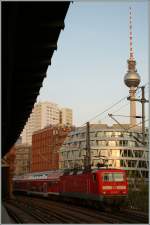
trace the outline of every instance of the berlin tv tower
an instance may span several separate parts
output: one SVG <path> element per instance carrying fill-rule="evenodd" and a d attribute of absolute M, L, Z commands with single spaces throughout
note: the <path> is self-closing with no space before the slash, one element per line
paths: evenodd
<path fill-rule="evenodd" d="M 132 43 L 132 23 L 131 6 L 129 9 L 129 31 L 130 49 L 130 55 L 128 61 L 127 59 L 128 66 L 128 70 L 124 77 L 124 81 L 126 85 L 131 89 L 129 90 L 130 98 L 129 96 L 130 102 L 130 124 L 131 126 L 135 126 L 136 124 L 136 104 L 135 97 L 136 89 L 138 86 L 140 82 L 140 77 L 138 73 L 137 74 L 136 66 L 136 62 L 134 58 L 134 55 Z"/>

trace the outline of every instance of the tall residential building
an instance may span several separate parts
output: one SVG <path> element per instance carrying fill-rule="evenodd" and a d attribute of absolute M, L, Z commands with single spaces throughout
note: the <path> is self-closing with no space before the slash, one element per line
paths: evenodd
<path fill-rule="evenodd" d="M 66 108 L 61 108 L 60 111 L 60 124 L 64 125 L 68 125 L 72 126 L 72 109 Z"/>
<path fill-rule="evenodd" d="M 64 108 L 61 110 L 56 103 L 46 102 L 38 102 L 40 103 L 36 103 L 28 120 L 21 135 L 22 137 L 22 143 L 27 143 L 31 144 L 32 142 L 32 133 L 36 131 L 44 128 L 47 126 L 52 125 L 56 125 L 60 124 L 60 118 L 61 116 L 62 120 L 61 119 L 62 123 L 61 124 L 66 125 L 72 125 L 72 110 L 70 109 Z M 62 116 L 59 115 L 61 114 Z"/>

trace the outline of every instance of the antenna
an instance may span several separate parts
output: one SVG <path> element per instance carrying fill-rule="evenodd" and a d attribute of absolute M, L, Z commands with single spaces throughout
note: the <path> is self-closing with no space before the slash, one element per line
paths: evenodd
<path fill-rule="evenodd" d="M 131 7 L 129 7 L 129 33 L 130 47 L 130 59 L 128 60 L 134 61 L 133 45 L 132 42 L 133 37 L 132 36 L 132 20 Z"/>

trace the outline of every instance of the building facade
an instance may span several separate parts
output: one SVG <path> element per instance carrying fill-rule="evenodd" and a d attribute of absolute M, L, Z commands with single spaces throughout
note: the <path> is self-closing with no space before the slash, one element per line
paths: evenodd
<path fill-rule="evenodd" d="M 63 126 L 64 127 L 58 126 L 50 126 L 41 130 L 34 132 L 32 138 L 32 153 L 31 168 L 31 172 L 38 172 L 49 170 L 55 170 L 59 169 L 59 150 L 68 134 L 71 130 L 71 128 Z"/>
<path fill-rule="evenodd" d="M 36 131 L 42 129 L 47 126 L 51 125 L 55 125 L 60 124 L 60 117 L 61 119 L 61 124 L 66 125 L 72 125 L 72 111 L 71 109 L 63 108 L 61 112 L 57 104 L 49 102 L 38 102 L 40 103 L 36 103 L 28 120 L 25 126 L 21 135 L 22 137 L 22 143 L 26 143 L 31 144 L 32 142 L 32 133 Z"/>
<path fill-rule="evenodd" d="M 136 140 L 141 140 L 142 136 L 141 129 L 128 129 L 129 125 L 122 124 L 126 130 L 117 125 L 113 125 L 112 128 L 105 124 L 94 124 L 90 126 L 90 138 L 91 160 L 91 164 L 93 168 L 97 167 L 97 163 L 105 163 L 108 168 L 116 168 L 123 169 L 127 170 L 130 176 L 143 177 L 148 178 L 148 132 L 145 138 L 147 140 L 146 147 Z M 85 163 L 86 151 L 86 127 L 76 129 L 76 131 L 70 132 L 63 145 L 60 150 L 59 168 L 61 169 L 80 168 L 84 168 Z"/>
<path fill-rule="evenodd" d="M 30 168 L 31 154 L 31 145 L 27 144 L 16 144 L 15 146 L 16 152 L 15 167 L 16 167 L 15 170 L 15 175 L 22 175 L 30 172 Z"/>
<path fill-rule="evenodd" d="M 60 124 L 64 125 L 68 125 L 72 126 L 72 109 L 66 108 L 61 108 L 60 111 Z"/>

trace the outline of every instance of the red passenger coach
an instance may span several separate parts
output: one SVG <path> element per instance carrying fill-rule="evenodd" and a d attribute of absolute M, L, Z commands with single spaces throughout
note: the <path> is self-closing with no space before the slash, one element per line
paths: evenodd
<path fill-rule="evenodd" d="M 65 174 L 61 171 L 47 171 L 47 172 L 27 174 L 27 175 L 22 177 L 14 178 L 14 191 L 25 192 L 28 194 L 41 195 L 47 197 L 52 195 L 56 195 L 64 199 L 85 200 L 85 202 L 90 202 L 93 204 L 98 204 L 103 203 L 103 205 L 121 205 L 126 200 L 128 192 L 128 187 L 126 174 L 124 170 L 116 169 L 104 169 L 100 169 L 91 171 L 90 172 L 80 171 L 75 174 L 74 175 L 72 171 L 70 174 Z"/>

